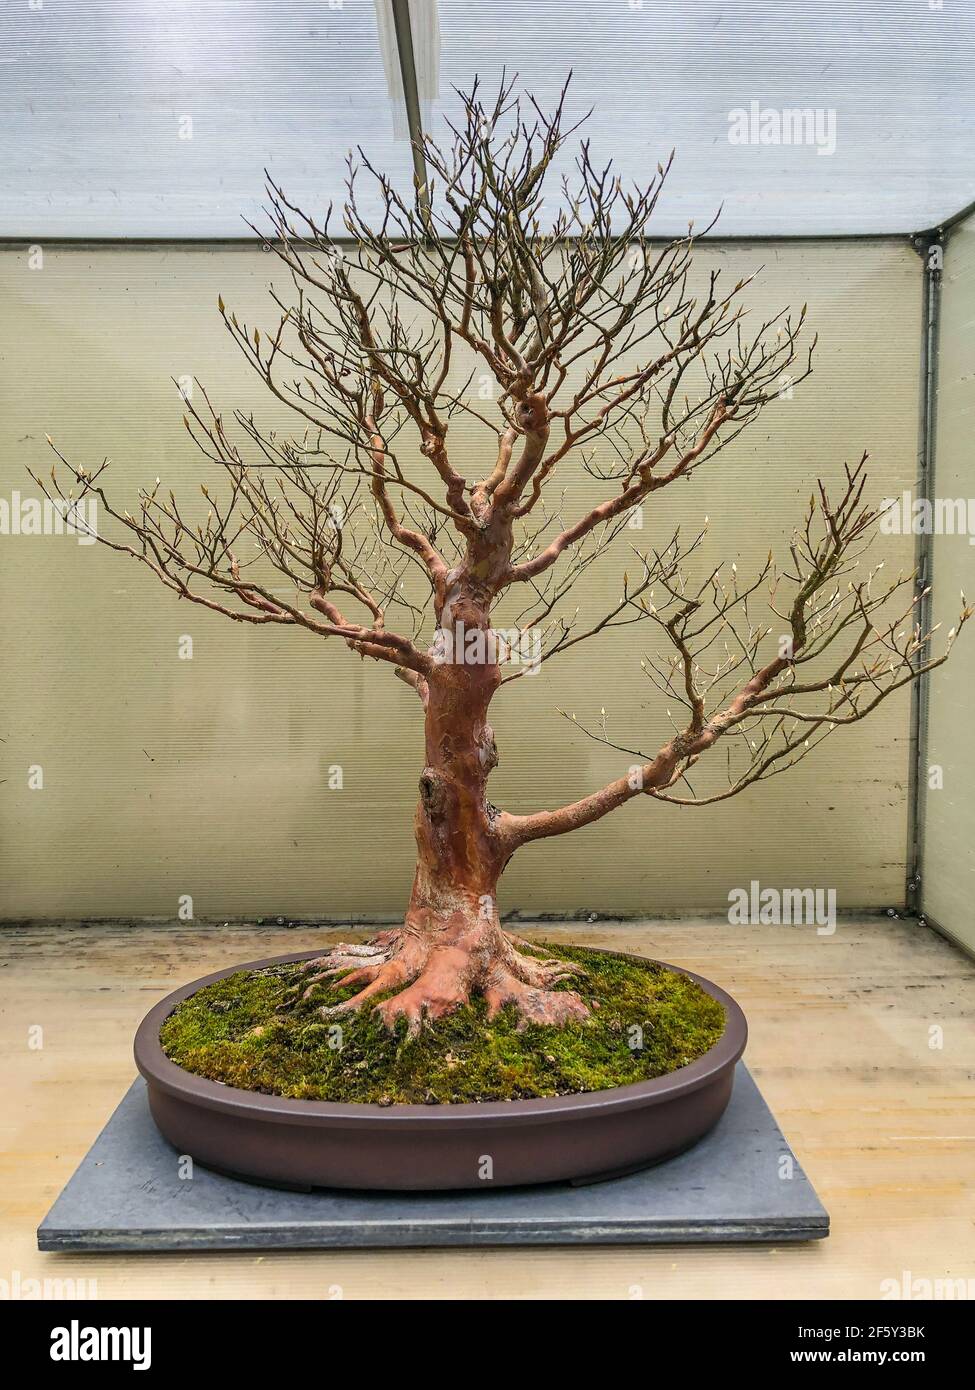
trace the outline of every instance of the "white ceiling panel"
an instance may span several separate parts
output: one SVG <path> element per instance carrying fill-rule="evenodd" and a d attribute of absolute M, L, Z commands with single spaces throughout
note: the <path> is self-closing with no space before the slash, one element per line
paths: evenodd
<path fill-rule="evenodd" d="M 936 224 L 975 197 L 975 0 L 496 0 L 442 0 L 416 37 L 423 111 L 435 136 L 457 104 L 451 85 L 496 84 L 504 66 L 547 102 L 573 68 L 570 113 L 596 107 L 588 127 L 595 155 L 615 158 L 624 176 L 645 180 L 673 146 L 678 156 L 657 226 L 661 234 L 681 232 L 692 217 L 699 228 L 723 202 L 719 235 L 907 232 Z M 243 218 L 259 217 L 265 164 L 300 203 L 317 208 L 343 195 L 344 155 L 356 143 L 405 187 L 413 176 L 401 111 L 395 120 L 373 0 L 7 0 L 0 21 L 1 236 L 213 238 L 247 235 Z M 799 143 L 781 142 L 795 119 Z"/>
<path fill-rule="evenodd" d="M 371 0 L 236 0 L 41 0 L 41 9 L 29 9 L 30 0 L 3 0 L 0 47 L 0 235 L 107 237 L 236 237 L 250 235 L 243 218 L 261 220 L 265 167 L 308 210 L 343 198 L 346 154 L 358 143 L 391 175 L 406 182 L 413 176 L 409 139 L 394 139 L 394 120 Z"/>
<path fill-rule="evenodd" d="M 658 208 L 658 230 L 680 234 L 692 218 L 699 228 L 724 204 L 717 232 L 726 235 L 909 232 L 933 226 L 975 198 L 975 0 L 891 0 L 601 0 L 492 0 L 440 0 L 441 90 L 444 108 L 456 107 L 449 87 L 467 88 L 476 72 L 487 86 L 497 81 L 503 67 L 520 73 L 540 98 L 550 103 L 572 67 L 570 115 L 595 108 L 585 128 L 597 163 L 612 155 L 624 176 L 647 182 L 660 159 L 677 149 L 667 195 Z M 785 112 L 807 112 L 813 143 L 774 143 L 786 128 Z M 742 125 L 746 143 L 732 143 Z"/>

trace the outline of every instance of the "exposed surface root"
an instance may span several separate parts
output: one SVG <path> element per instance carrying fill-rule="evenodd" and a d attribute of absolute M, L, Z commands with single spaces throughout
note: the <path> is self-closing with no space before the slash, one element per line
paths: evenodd
<path fill-rule="evenodd" d="M 553 987 L 573 975 L 585 975 L 584 967 L 562 958 L 524 955 L 515 944 L 534 949 L 529 942 L 507 936 L 495 924 L 475 923 L 468 930 L 416 931 L 408 926 L 379 934 L 366 944 L 341 944 L 302 966 L 308 979 L 303 988 L 292 990 L 281 1009 L 309 1000 L 319 986 L 334 988 L 362 986 L 352 997 L 317 1011 L 326 1020 L 358 1011 L 378 995 L 399 991 L 375 1005 L 377 1014 L 391 1032 L 401 1018 L 406 1021 L 408 1037 L 416 1037 L 424 1025 L 449 1015 L 479 993 L 486 999 L 490 1019 L 509 1003 L 517 1011 L 519 1032 L 530 1024 L 558 1026 L 589 1017 L 589 1009 L 577 993 Z"/>
<path fill-rule="evenodd" d="M 470 955 L 461 948 L 455 946 L 430 950 L 421 970 L 408 988 L 377 1006 L 377 1013 L 391 1031 L 400 1017 L 407 1021 L 407 1036 L 416 1036 L 425 1022 L 442 1018 L 470 1000 L 475 964 Z"/>
<path fill-rule="evenodd" d="M 310 977 L 301 989 L 293 988 L 279 1007 L 281 1011 L 287 1010 L 300 1000 L 307 1000 L 321 981 L 345 975 L 349 970 L 375 979 L 375 973 L 390 959 L 391 944 L 376 938 L 368 943 L 340 943 L 323 955 L 309 960 L 302 965 L 301 973 Z"/>
<path fill-rule="evenodd" d="M 529 986 L 508 971 L 501 971 L 484 992 L 488 1007 L 488 1018 L 493 1019 L 506 1004 L 514 1004 L 519 1017 L 518 1031 L 522 1031 L 530 1024 L 561 1026 L 571 1021 L 581 1021 L 589 1017 L 590 1010 L 575 991 L 557 991 Z"/>
<path fill-rule="evenodd" d="M 541 989 L 549 989 L 558 982 L 574 975 L 585 974 L 583 967 L 567 960 L 550 957 L 541 958 L 523 955 L 514 948 L 511 938 L 504 938 L 510 949 L 504 952 L 503 961 L 506 972 L 516 977 L 519 982 Z M 526 941 L 524 946 L 531 946 Z"/>

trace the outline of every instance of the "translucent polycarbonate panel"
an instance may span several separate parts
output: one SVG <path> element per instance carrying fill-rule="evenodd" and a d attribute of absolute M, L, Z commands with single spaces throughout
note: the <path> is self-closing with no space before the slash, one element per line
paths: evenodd
<path fill-rule="evenodd" d="M 392 672 L 310 632 L 236 623 L 177 598 L 134 561 L 53 529 L 38 534 L 0 530 L 0 918 L 178 913 L 186 896 L 195 916 L 401 912 L 414 870 L 413 815 L 424 754 L 420 702 Z M 231 346 L 216 309 L 217 293 L 250 325 L 277 322 L 265 285 L 273 272 L 283 292 L 287 276 L 258 246 L 236 248 L 47 248 L 40 263 L 21 246 L 0 251 L 0 289 L 11 351 L 0 355 L 0 493 L 10 519 L 37 490 L 26 470 L 46 474 L 51 461 L 46 432 L 69 457 L 92 468 L 109 455 L 108 489 L 122 507 L 136 507 L 137 488 L 158 476 L 202 522 L 199 483 L 217 472 L 188 442 L 174 379 L 200 378 L 219 409 L 252 411 L 265 428 L 285 429 L 285 414 Z M 835 482 L 844 462 L 871 448 L 871 496 L 893 496 L 912 485 L 916 469 L 921 263 L 905 244 L 865 242 L 700 247 L 693 274 L 733 282 L 765 263 L 747 298 L 756 318 L 804 301 L 820 339 L 814 376 L 771 403 L 759 422 L 686 482 L 655 493 L 642 524 L 599 557 L 562 607 L 589 626 L 618 603 L 624 572 L 639 573 L 638 553 L 667 543 L 678 521 L 689 536 L 710 516 L 706 550 L 689 568 L 700 577 L 720 558 L 750 576 L 773 548 L 782 557 L 819 475 Z M 727 909 L 730 890 L 750 885 L 835 889 L 839 910 L 899 903 L 904 890 L 910 703 L 904 690 L 861 725 L 843 731 L 796 769 L 729 800 L 691 810 L 638 799 L 588 829 L 528 846 L 516 855 L 502 882 L 501 908 L 538 912 L 614 910 L 655 914 Z M 609 734 L 623 749 L 656 749 L 672 732 L 667 703 L 640 671 L 654 634 L 639 624 L 584 642 L 499 691 L 490 711 L 501 758 L 489 787 L 495 804 L 522 814 L 571 802 L 622 775 L 633 757 L 585 737 L 558 709 L 597 729 L 605 708 Z M 574 453 L 564 460 L 547 498 L 570 522 L 615 488 L 588 475 Z M 470 478 L 490 472 L 497 441 L 472 417 L 457 415 L 450 425 L 450 458 Z M 880 539 L 891 570 L 912 567 L 912 537 Z M 724 750 L 694 771 L 696 793 L 724 777 Z M 404 464 L 433 472 L 404 434 Z M 489 421 L 500 417 L 474 384 L 470 396 Z M 603 470 L 616 458 L 604 440 L 595 462 Z M 429 613 L 419 638 L 433 639 Z"/>
<path fill-rule="evenodd" d="M 975 406 L 972 401 L 975 378 L 975 214 L 952 231 L 945 254 L 941 312 L 934 489 L 937 504 L 932 519 L 944 518 L 932 539 L 933 620 L 947 630 L 957 621 L 963 590 L 970 602 L 975 594 L 975 470 L 972 447 Z M 972 734 L 973 690 L 975 686 L 975 645 L 971 628 L 965 630 L 953 653 L 951 664 L 931 674 L 926 768 L 922 769 L 923 827 L 922 907 L 933 920 L 975 951 L 975 743 Z"/>
<path fill-rule="evenodd" d="M 547 107 L 572 69 L 568 115 L 575 117 L 595 108 L 585 128 L 599 167 L 612 155 L 623 178 L 645 183 L 674 147 L 678 155 L 655 225 L 662 234 L 681 233 L 691 219 L 701 228 L 722 204 L 719 235 L 785 235 L 912 231 L 930 226 L 969 203 L 975 191 L 975 5 L 908 0 L 738 0 L 532 0 L 441 0 L 441 108 L 452 114 L 458 106 L 449 86 L 467 89 L 477 74 L 485 91 L 497 86 L 504 66 Z"/>
<path fill-rule="evenodd" d="M 409 185 L 413 175 L 409 139 L 394 139 L 394 119 L 374 0 L 41 0 L 18 0 L 3 7 L 0 125 L 4 155 L 0 175 L 0 234 L 34 237 L 250 237 L 244 218 L 261 225 L 265 166 L 298 203 L 312 212 L 343 196 L 348 150 L 361 143 L 382 169 Z"/>
<path fill-rule="evenodd" d="M 971 201 L 975 179 L 975 6 L 944 0 L 670 0 L 412 0 L 419 97 L 431 135 L 444 135 L 443 114 L 457 112 L 451 85 L 468 86 L 478 73 L 486 90 L 497 84 L 504 67 L 548 104 L 572 67 L 571 114 L 596 107 L 587 129 L 600 160 L 614 156 L 625 177 L 645 180 L 673 146 L 679 155 L 656 228 L 667 235 L 704 222 L 724 203 L 719 230 L 727 235 L 909 231 L 932 225 Z M 413 179 L 389 0 L 19 0 L 3 8 L 0 113 L 3 147 L 0 235 L 224 238 L 248 233 L 240 217 L 258 215 L 265 166 L 311 208 L 344 197 L 344 154 L 358 144 L 407 191 Z"/>

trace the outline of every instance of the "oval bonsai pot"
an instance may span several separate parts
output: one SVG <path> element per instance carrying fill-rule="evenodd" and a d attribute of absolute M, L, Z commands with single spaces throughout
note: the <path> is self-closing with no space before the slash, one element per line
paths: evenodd
<path fill-rule="evenodd" d="M 716 1124 L 730 1100 L 736 1064 L 747 1042 L 747 1025 L 740 1007 L 724 990 L 690 971 L 682 970 L 725 1008 L 725 1029 L 719 1041 L 702 1058 L 659 1078 L 607 1090 L 531 1100 L 429 1105 L 389 1105 L 296 1100 L 243 1090 L 191 1074 L 165 1057 L 160 1041 L 160 1027 L 178 1004 L 201 989 L 232 974 L 312 958 L 321 953 L 312 951 L 237 964 L 188 983 L 158 1002 L 141 1022 L 134 1043 L 135 1062 L 147 1083 L 151 1113 L 158 1128 L 177 1151 L 223 1173 L 273 1185 L 388 1190 L 472 1189 L 611 1177 L 655 1164 L 692 1146 Z M 646 962 L 628 953 L 606 952 Z"/>

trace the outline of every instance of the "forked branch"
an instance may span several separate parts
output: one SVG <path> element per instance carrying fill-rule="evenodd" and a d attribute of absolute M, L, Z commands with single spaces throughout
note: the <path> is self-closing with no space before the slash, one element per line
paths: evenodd
<path fill-rule="evenodd" d="M 821 484 L 791 545 L 791 562 L 781 574 L 773 574 L 771 555 L 754 582 L 741 586 L 735 565 L 728 577 L 721 566 L 692 588 L 683 571 L 683 562 L 703 544 L 703 531 L 684 549 L 676 536 L 666 550 L 647 558 L 644 577 L 622 604 L 656 627 L 672 648 L 671 658 L 648 657 L 643 664 L 646 676 L 686 717 L 654 755 L 613 741 L 606 731 L 576 724 L 590 737 L 636 759 L 625 775 L 576 803 L 530 816 L 506 816 L 503 831 L 513 845 L 566 832 L 595 821 L 640 793 L 685 806 L 709 804 L 741 793 L 748 787 L 795 765 L 835 730 L 860 721 L 901 688 L 942 664 L 972 611 L 962 595 L 962 610 L 939 655 L 932 654 L 933 631 L 922 631 L 915 616 L 926 591 L 917 592 L 913 573 L 882 583 L 883 561 L 860 577 L 860 561 L 876 535 L 880 512 L 862 506 L 866 456 L 846 471 L 844 492 L 835 504 Z M 734 739 L 735 757 L 729 751 L 727 785 L 708 795 L 676 792 L 698 760 L 721 739 Z M 769 607 L 785 623 L 774 656 L 761 661 L 759 654 L 773 633 L 772 625 L 753 619 L 748 609 L 759 586 L 771 575 Z"/>

